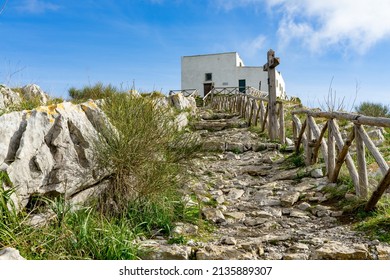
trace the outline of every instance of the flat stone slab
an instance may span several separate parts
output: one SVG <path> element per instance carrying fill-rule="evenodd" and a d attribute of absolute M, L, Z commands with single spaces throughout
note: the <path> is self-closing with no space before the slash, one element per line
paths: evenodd
<path fill-rule="evenodd" d="M 315 250 L 313 255 L 315 259 L 343 260 L 361 260 L 368 259 L 369 257 L 367 246 L 363 244 L 355 244 L 351 246 L 347 246 L 339 242 L 333 241 L 329 241 L 331 242 L 326 243 L 321 247 Z"/>

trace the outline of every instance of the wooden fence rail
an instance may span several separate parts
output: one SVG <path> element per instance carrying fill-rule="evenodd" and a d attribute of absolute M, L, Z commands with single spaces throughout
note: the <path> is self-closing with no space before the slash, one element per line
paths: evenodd
<path fill-rule="evenodd" d="M 236 86 L 235 88 L 213 88 L 204 98 L 204 106 L 210 106 L 215 109 L 239 113 L 241 117 L 245 118 L 248 122 L 248 125 L 260 126 L 262 132 L 264 132 L 266 128 L 274 130 L 274 134 L 278 136 L 280 143 L 285 144 L 285 133 L 284 110 L 282 101 L 276 101 L 276 111 L 277 121 L 276 125 L 270 128 L 268 125 L 269 110 L 267 94 L 258 90 L 251 88 L 246 88 L 245 92 L 240 91 Z"/>
<path fill-rule="evenodd" d="M 386 161 L 365 130 L 364 126 L 390 127 L 390 118 L 377 118 L 360 115 L 341 112 L 321 112 L 303 109 L 292 111 L 293 136 L 295 143 L 295 149 L 298 154 L 301 144 L 303 145 L 307 166 L 316 163 L 318 159 L 318 151 L 321 150 L 322 156 L 325 163 L 327 175 L 330 182 L 336 182 L 338 178 L 342 165 L 345 163 L 355 188 L 356 195 L 362 198 L 367 198 L 368 194 L 368 176 L 366 158 L 366 148 L 376 161 L 383 176 L 383 178 L 372 194 L 365 207 L 366 212 L 374 209 L 380 198 L 390 185 L 390 170 Z M 348 137 L 344 140 L 341 134 L 337 121 L 347 121 L 353 123 L 353 126 Z M 349 151 L 354 141 L 356 148 L 356 160 L 354 161 Z M 325 119 L 321 131 L 317 124 L 315 118 Z M 304 115 L 304 122 L 302 123 L 298 115 Z M 327 138 L 324 137 L 327 131 Z M 336 147 L 338 151 L 336 154 Z"/>

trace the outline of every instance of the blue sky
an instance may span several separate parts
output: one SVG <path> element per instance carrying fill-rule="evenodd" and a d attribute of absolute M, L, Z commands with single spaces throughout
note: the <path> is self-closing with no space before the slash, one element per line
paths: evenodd
<path fill-rule="evenodd" d="M 389 62 L 390 58 L 390 0 L 317 0 L 170 0 L 83 0 L 0 0 L 0 82 L 14 86 L 36 83 L 52 95 L 66 97 L 71 86 L 79 87 L 100 82 L 130 88 L 134 82 L 136 89 L 143 91 L 180 89 L 180 56 L 237 51 L 247 66 L 262 66 L 265 62 L 267 49 L 273 48 L 281 59 L 279 69 L 284 77 L 288 95 L 298 96 L 309 106 L 324 106 L 332 80 L 332 91 L 340 99 L 345 98 L 344 102 L 348 111 L 357 95 L 356 104 L 365 100 L 390 104 Z"/>

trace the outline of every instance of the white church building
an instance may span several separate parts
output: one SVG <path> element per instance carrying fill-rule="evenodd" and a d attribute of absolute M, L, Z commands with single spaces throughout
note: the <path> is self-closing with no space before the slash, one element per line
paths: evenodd
<path fill-rule="evenodd" d="M 260 90 L 264 92 L 268 92 L 268 73 L 264 71 L 262 66 L 252 67 L 254 66 L 245 66 L 242 60 L 239 56 L 237 52 L 227 52 L 229 53 L 207 54 L 203 55 L 185 56 L 181 57 L 181 89 L 196 89 L 201 96 L 205 96 L 212 88 L 231 87 L 237 87 L 244 92 L 246 87 L 252 87 Z M 277 96 L 282 98 L 286 97 L 285 83 L 280 72 L 276 71 Z"/>

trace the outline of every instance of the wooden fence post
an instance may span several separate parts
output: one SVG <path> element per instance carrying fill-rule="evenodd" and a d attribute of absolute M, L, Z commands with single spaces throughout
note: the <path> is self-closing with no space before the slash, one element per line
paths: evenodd
<path fill-rule="evenodd" d="M 309 115 L 308 114 L 307 120 L 312 132 L 313 132 L 315 139 L 317 139 L 313 150 L 312 161 L 313 164 L 316 163 L 318 155 L 318 149 L 321 148 L 324 160 L 326 165 L 326 169 L 328 170 L 328 150 L 326 142 L 323 138 L 327 124 L 324 128 L 321 133 L 313 117 Z"/>
<path fill-rule="evenodd" d="M 263 70 L 268 72 L 268 91 L 269 95 L 268 110 L 268 129 L 270 140 L 272 141 L 276 140 L 277 136 L 277 126 L 276 103 L 276 68 L 280 63 L 280 59 L 275 57 L 275 53 L 271 48 L 267 53 L 267 63 L 263 66 Z"/>
<path fill-rule="evenodd" d="M 281 102 L 279 102 L 279 139 L 282 145 L 285 144 L 286 137 L 285 134 L 285 127 L 284 116 L 284 112 L 283 103 Z"/>
<path fill-rule="evenodd" d="M 328 174 L 327 174 L 329 181 L 332 177 L 335 169 L 336 157 L 335 142 L 333 134 L 333 127 L 330 125 L 328 124 L 332 121 L 330 120 L 327 121 L 328 131 Z"/>
<path fill-rule="evenodd" d="M 377 203 L 383 194 L 387 189 L 390 185 L 390 168 L 389 170 L 385 175 L 379 184 L 377 188 L 373 193 L 366 205 L 365 207 L 365 211 L 371 211 L 375 209 Z"/>
<path fill-rule="evenodd" d="M 379 151 L 375 145 L 369 137 L 362 126 L 356 126 L 357 130 L 368 149 L 371 153 L 372 155 L 375 159 L 378 164 L 383 175 L 385 175 L 389 169 L 387 162 L 385 161 Z"/>
<path fill-rule="evenodd" d="M 348 152 L 348 148 L 347 148 L 345 160 L 348 170 L 356 190 L 358 193 L 359 183 L 359 179 L 357 171 L 351 156 Z M 334 133 L 335 140 L 339 150 L 341 151 L 343 150 L 344 142 L 340 133 L 339 128 L 335 120 L 332 120 L 331 125 L 332 125 L 332 129 Z"/>
<path fill-rule="evenodd" d="M 366 164 L 365 151 L 365 146 L 362 138 L 358 130 L 359 130 L 360 125 L 355 125 L 354 130 L 355 128 L 356 153 L 357 151 L 357 166 L 359 177 L 359 186 L 357 195 L 360 197 L 366 198 L 367 196 L 368 180 Z"/>
<path fill-rule="evenodd" d="M 312 152 L 312 148 L 311 144 L 312 140 L 312 133 L 311 128 L 309 124 L 309 120 L 308 118 L 309 116 L 307 114 L 306 124 L 307 122 L 306 129 L 306 138 L 307 140 L 305 144 L 305 160 L 306 166 L 310 166 L 312 163 L 312 156 L 313 156 Z"/>

